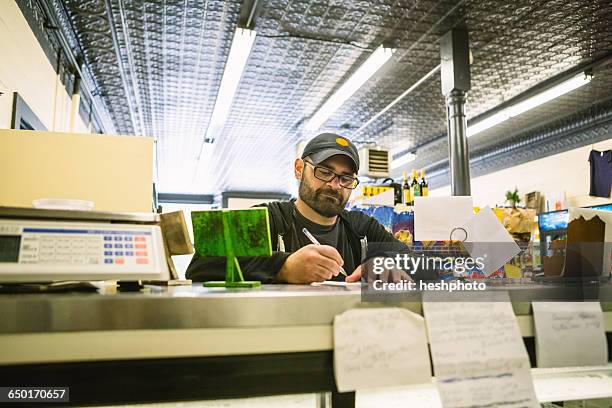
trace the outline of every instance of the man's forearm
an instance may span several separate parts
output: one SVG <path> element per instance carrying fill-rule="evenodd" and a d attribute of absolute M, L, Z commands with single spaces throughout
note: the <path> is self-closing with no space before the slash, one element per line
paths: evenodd
<path fill-rule="evenodd" d="M 287 268 L 286 263 L 287 265 L 286 259 L 282 266 L 279 270 L 276 275 L 276 281 L 280 283 L 288 283 L 287 276 Z"/>
<path fill-rule="evenodd" d="M 279 281 L 279 273 L 290 254 L 285 252 L 275 251 L 268 257 L 262 257 L 240 258 L 239 259 L 245 278 L 259 280 L 263 282 L 268 283 Z"/>
<path fill-rule="evenodd" d="M 282 252 L 275 252 L 269 257 L 238 257 L 238 261 L 240 265 L 245 279 L 250 280 L 259 280 L 265 283 L 271 283 L 277 280 L 277 275 L 289 254 Z M 186 277 L 196 281 L 225 280 L 226 262 L 226 257 L 200 257 L 195 254 L 186 272 Z"/>

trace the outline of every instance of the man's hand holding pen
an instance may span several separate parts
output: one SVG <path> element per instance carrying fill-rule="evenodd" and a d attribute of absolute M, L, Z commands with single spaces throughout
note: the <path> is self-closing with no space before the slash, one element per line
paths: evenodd
<path fill-rule="evenodd" d="M 336 249 L 333 246 L 309 244 L 295 252 L 288 257 L 277 275 L 277 280 L 281 282 L 309 284 L 313 282 L 322 282 L 338 275 L 344 262 Z"/>

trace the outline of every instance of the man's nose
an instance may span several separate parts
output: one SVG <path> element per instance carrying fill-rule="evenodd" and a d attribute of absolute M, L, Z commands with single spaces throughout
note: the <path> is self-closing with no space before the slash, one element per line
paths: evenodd
<path fill-rule="evenodd" d="M 338 177 L 334 177 L 333 179 L 326 183 L 329 185 L 334 189 L 336 190 L 340 190 L 342 187 L 340 184 Z"/>

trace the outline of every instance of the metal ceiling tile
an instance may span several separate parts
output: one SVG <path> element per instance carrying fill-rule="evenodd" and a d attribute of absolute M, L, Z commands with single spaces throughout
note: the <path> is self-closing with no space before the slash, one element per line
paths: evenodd
<path fill-rule="evenodd" d="M 468 26 L 474 62 L 472 66 L 472 89 L 469 94 L 468 117 L 473 118 L 567 69 L 598 59 L 612 52 L 612 3 L 608 1 L 551 0 L 547 1 L 518 0 L 511 2 L 503 0 L 387 0 L 371 1 L 261 0 L 256 19 L 257 36 L 223 131 L 213 145 L 203 146 L 209 161 L 202 163 L 202 172 L 195 178 L 198 160 L 242 6 L 241 1 L 171 0 L 53 0 L 54 9 L 65 23 L 64 30 L 73 30 L 79 47 L 119 134 L 146 134 L 157 138 L 158 190 L 163 192 L 213 194 L 233 190 L 292 192 L 291 170 L 298 139 L 314 136 L 303 132 L 305 122 L 378 46 L 385 43 L 398 49 L 390 63 L 361 88 L 320 129 L 339 132 L 362 143 L 373 142 L 398 150 L 419 148 L 416 164 L 421 168 L 446 158 L 446 140 L 426 144 L 446 133 L 446 119 L 439 74 L 433 76 L 358 135 L 353 132 L 440 63 L 438 38 L 450 28 L 461 25 Z M 611 99 L 609 73 L 596 75 L 590 85 L 470 139 L 470 150 L 500 147 L 515 135 L 547 122 L 569 116 Z"/>

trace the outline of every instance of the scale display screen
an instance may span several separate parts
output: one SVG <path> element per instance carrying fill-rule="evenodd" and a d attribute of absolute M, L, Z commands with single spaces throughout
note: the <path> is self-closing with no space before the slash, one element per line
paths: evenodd
<path fill-rule="evenodd" d="M 17 262 L 19 257 L 19 252 L 21 240 L 21 236 L 0 235 L 0 262 Z"/>

